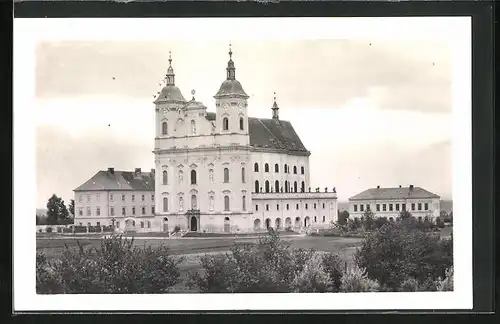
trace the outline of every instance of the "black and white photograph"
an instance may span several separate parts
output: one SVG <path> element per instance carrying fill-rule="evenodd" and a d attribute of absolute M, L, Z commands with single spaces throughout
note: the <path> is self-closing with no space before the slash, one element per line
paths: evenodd
<path fill-rule="evenodd" d="M 356 309 L 362 303 L 364 309 L 446 309 L 472 306 L 471 101 L 470 18 L 458 17 L 386 18 L 300 18 L 16 19 L 14 26 L 14 105 L 15 153 L 23 150 L 13 169 L 22 180 L 14 184 L 23 194 L 16 199 L 15 233 L 22 232 L 23 240 L 15 240 L 16 306 L 21 309 L 120 310 Z"/>

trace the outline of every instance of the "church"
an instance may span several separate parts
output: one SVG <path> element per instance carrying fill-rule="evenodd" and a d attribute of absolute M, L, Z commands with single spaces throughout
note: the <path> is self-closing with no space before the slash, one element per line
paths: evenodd
<path fill-rule="evenodd" d="M 270 110 L 270 118 L 250 117 L 251 105 L 248 101 L 249 97 L 236 77 L 236 70 L 231 48 L 226 71 L 226 77 L 215 94 L 215 112 L 209 112 L 204 104 L 193 97 L 187 101 L 175 83 L 175 77 L 171 56 L 163 87 L 154 100 L 155 110 L 154 169 L 145 175 L 138 169 L 133 172 L 100 171 L 102 177 L 125 175 L 134 181 L 135 187 L 129 180 L 119 188 L 107 188 L 105 184 L 98 187 L 103 193 L 110 190 L 119 198 L 120 189 L 135 190 L 149 191 L 153 206 L 145 214 L 129 215 L 126 211 L 127 206 L 122 206 L 122 214 L 111 215 L 105 211 L 113 205 L 110 201 L 99 218 L 101 225 L 118 221 L 118 226 L 130 230 L 171 232 L 175 227 L 182 230 L 210 233 L 219 232 L 238 233 L 259 231 L 271 228 L 278 230 L 299 230 L 309 228 L 327 227 L 333 221 L 337 221 L 337 195 L 334 187 L 315 188 L 311 190 L 309 153 L 290 122 L 279 118 L 279 107 L 275 98 Z M 79 209 L 77 195 L 85 196 L 96 182 L 95 176 L 86 185 L 75 190 L 75 210 Z M 87 217 L 81 213 L 77 213 L 75 224 Z M 141 183 L 141 176 L 147 176 L 147 181 Z"/>

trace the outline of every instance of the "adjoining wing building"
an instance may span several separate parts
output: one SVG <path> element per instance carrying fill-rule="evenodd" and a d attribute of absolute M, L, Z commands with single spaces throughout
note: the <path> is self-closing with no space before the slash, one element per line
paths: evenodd
<path fill-rule="evenodd" d="M 236 77 L 235 68 L 230 49 L 225 78 L 215 96 L 215 113 L 207 111 L 207 107 L 193 98 L 187 101 L 175 83 L 175 76 L 170 57 L 164 86 L 154 101 L 155 107 L 154 170 L 145 173 L 138 169 L 133 172 L 116 171 L 112 168 L 99 172 L 87 182 L 75 190 L 75 223 L 109 225 L 113 220 L 119 228 L 141 231 L 170 231 L 177 226 L 183 230 L 209 232 L 246 232 L 263 230 L 271 227 L 275 229 L 319 227 L 324 227 L 337 220 L 337 195 L 333 187 L 311 189 L 309 157 L 311 153 L 306 148 L 290 122 L 279 119 L 279 108 L 275 98 L 270 119 L 250 117 L 249 97 Z"/>

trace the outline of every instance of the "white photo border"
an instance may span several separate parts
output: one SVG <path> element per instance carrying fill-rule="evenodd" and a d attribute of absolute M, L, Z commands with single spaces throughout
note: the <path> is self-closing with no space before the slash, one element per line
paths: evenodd
<path fill-rule="evenodd" d="M 471 17 L 393 17 L 388 18 L 181 18 L 114 18 L 14 19 L 13 79 L 14 83 L 14 152 L 13 275 L 13 311 L 161 311 L 306 310 L 352 310 L 473 309 L 472 263 L 472 183 L 471 68 Z M 37 295 L 35 289 L 35 263 L 36 237 L 26 224 L 32 223 L 36 200 L 35 145 L 36 136 L 35 129 L 35 45 L 40 41 L 81 40 L 164 40 L 171 39 L 216 39 L 220 40 L 277 39 L 357 39 L 444 40 L 454 42 L 452 95 L 453 99 L 453 131 L 452 150 L 453 154 L 454 270 L 454 292 L 372 293 L 288 294 L 257 294 L 174 294 L 152 295 L 83 295 Z M 176 30 L 168 35 L 164 30 Z"/>

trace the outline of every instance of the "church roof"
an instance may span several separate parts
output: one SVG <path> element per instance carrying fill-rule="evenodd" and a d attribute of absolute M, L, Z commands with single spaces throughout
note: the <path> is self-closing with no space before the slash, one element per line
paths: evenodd
<path fill-rule="evenodd" d="M 441 197 L 424 189 L 420 187 L 397 187 L 395 188 L 371 188 L 364 191 L 356 195 L 349 198 L 349 200 L 377 200 L 400 199 L 420 199 L 437 198 Z"/>
<path fill-rule="evenodd" d="M 217 98 L 224 96 L 240 96 L 248 98 L 249 97 L 245 92 L 240 82 L 236 80 L 232 79 L 227 79 L 229 80 L 225 80 L 221 85 L 220 88 L 217 93 L 214 97 Z"/>
<path fill-rule="evenodd" d="M 181 92 L 179 88 L 174 85 L 168 85 L 164 87 L 163 88 L 158 96 L 154 102 L 155 103 L 157 103 L 161 101 L 181 101 L 185 102 L 186 101 Z"/>
<path fill-rule="evenodd" d="M 126 190 L 149 191 L 154 191 L 155 185 L 154 175 L 150 172 L 141 172 L 141 175 L 136 178 L 134 172 L 124 171 L 104 171 L 100 170 L 92 178 L 74 190 L 75 191 L 88 191 L 111 190 Z"/>
<path fill-rule="evenodd" d="M 248 119 L 250 138 L 250 145 L 256 148 L 265 148 L 286 150 L 292 152 L 301 152 L 308 153 L 308 151 L 303 144 L 289 121 L 261 118 L 249 117 Z M 216 114 L 212 112 L 206 113 L 206 119 L 213 122 L 216 118 Z"/>

